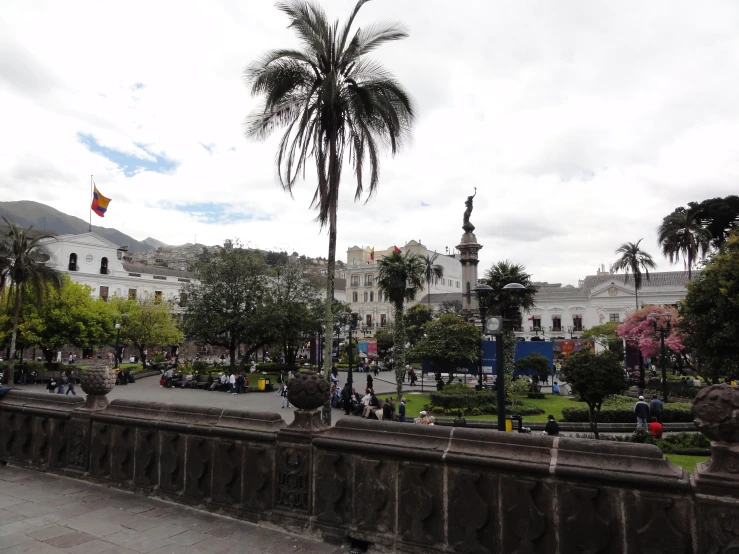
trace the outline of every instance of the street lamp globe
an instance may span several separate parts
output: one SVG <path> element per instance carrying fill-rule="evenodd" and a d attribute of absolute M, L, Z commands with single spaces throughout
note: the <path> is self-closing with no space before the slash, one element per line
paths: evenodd
<path fill-rule="evenodd" d="M 483 284 L 477 284 L 472 290 L 477 296 L 482 305 L 487 298 L 493 291 L 492 287 L 486 284 L 482 283 Z"/>

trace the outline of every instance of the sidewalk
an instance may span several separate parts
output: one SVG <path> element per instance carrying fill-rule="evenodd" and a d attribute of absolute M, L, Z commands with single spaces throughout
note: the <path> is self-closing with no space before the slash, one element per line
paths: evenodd
<path fill-rule="evenodd" d="M 227 518 L 186 508 L 181 506 L 72 479 L 16 467 L 0 466 L 0 553 L 5 554 L 153 554 L 343 554 L 347 549 L 286 534 Z"/>

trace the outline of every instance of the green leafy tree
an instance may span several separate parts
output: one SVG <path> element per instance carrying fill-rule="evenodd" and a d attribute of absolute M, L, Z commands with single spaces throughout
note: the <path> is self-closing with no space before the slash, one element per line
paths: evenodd
<path fill-rule="evenodd" d="M 437 310 L 437 313 L 440 315 L 444 314 L 451 315 L 462 315 L 462 309 L 463 309 L 461 301 L 443 301 Z"/>
<path fill-rule="evenodd" d="M 40 242 L 52 237 L 46 233 L 32 234 L 33 226 L 23 229 L 4 216 L 2 217 L 9 229 L 4 241 L 0 241 L 0 293 L 9 295 L 12 299 L 13 316 L 8 365 L 9 376 L 8 384 L 14 384 L 14 368 L 20 315 L 24 302 L 28 299 L 35 301 L 37 305 L 41 304 L 51 288 L 58 288 L 61 284 L 61 277 L 59 273 L 45 264 L 50 257 Z"/>
<path fill-rule="evenodd" d="M 194 268 L 196 278 L 183 288 L 186 314 L 184 329 L 186 335 L 208 344 L 225 347 L 229 350 L 231 369 L 235 370 L 237 348 L 241 344 L 248 344 L 249 348 L 244 359 L 248 358 L 251 354 L 273 339 L 276 311 L 267 294 L 267 276 L 263 256 L 239 247 L 235 247 L 204 255 Z"/>
<path fill-rule="evenodd" d="M 408 343 L 412 346 L 422 338 L 424 333 L 424 326 L 428 323 L 433 320 L 432 312 L 425 304 L 416 304 L 409 308 L 404 315 L 404 321 L 406 329 L 406 338 Z"/>
<path fill-rule="evenodd" d="M 623 340 L 618 334 L 619 322 L 608 322 L 592 327 L 584 331 L 580 335 L 582 339 L 591 339 L 598 343 L 602 346 L 620 354 L 623 359 Z"/>
<path fill-rule="evenodd" d="M 386 145 L 394 156 L 413 123 L 414 111 L 410 97 L 397 80 L 377 62 L 367 56 L 383 44 L 408 37 L 406 30 L 398 23 L 371 25 L 352 30 L 356 16 L 367 0 L 359 0 L 345 24 L 331 23 L 319 4 L 297 0 L 277 3 L 278 9 L 288 16 L 290 26 L 302 43 L 303 49 L 282 49 L 268 52 L 245 71 L 253 96 L 264 96 L 264 105 L 248 118 L 246 134 L 249 138 L 264 139 L 280 126 L 286 129 L 279 145 L 276 162 L 281 186 L 290 194 L 312 156 L 316 164 L 317 184 L 312 203 L 318 210 L 317 219 L 322 228 L 328 225 L 329 243 L 327 265 L 325 320 L 328 328 L 324 359 L 324 372 L 327 379 L 331 368 L 332 322 L 332 306 L 336 260 L 337 216 L 342 167 L 346 157 L 351 162 L 356 178 L 355 199 L 360 199 L 366 191 L 369 199 L 379 185 L 380 151 Z M 322 414 L 324 422 L 330 422 L 330 405 L 326 404 Z"/>
<path fill-rule="evenodd" d="M 548 358 L 540 354 L 534 352 L 515 361 L 514 365 L 514 369 L 518 371 L 528 373 L 533 371 L 533 379 L 536 381 L 545 381 L 551 373 L 551 367 Z"/>
<path fill-rule="evenodd" d="M 598 423 L 602 404 L 609 396 L 621 394 L 628 386 L 620 358 L 615 352 L 605 351 L 595 354 L 588 350 L 582 350 L 573 353 L 569 356 L 564 367 L 565 379 L 572 387 L 573 393 L 580 397 L 588 406 L 590 425 L 596 439 L 599 439 Z"/>
<path fill-rule="evenodd" d="M 735 230 L 739 228 L 739 196 L 733 195 L 723 198 L 715 198 L 702 201 L 699 205 L 701 223 L 707 231 L 711 234 L 712 240 L 712 245 L 717 249 L 722 248 L 729 238 L 730 234 Z M 691 207 L 694 203 L 689 204 Z"/>
<path fill-rule="evenodd" d="M 665 217 L 658 230 L 658 241 L 665 256 L 673 263 L 679 260 L 681 255 L 685 259 L 689 276 L 689 280 L 692 279 L 692 269 L 700 257 L 705 257 L 711 242 L 711 233 L 702 226 L 703 209 L 698 205 L 692 202 L 687 208 L 680 207 Z"/>
<path fill-rule="evenodd" d="M 444 274 L 444 268 L 435 262 L 439 256 L 438 252 L 428 255 L 424 255 L 418 256 L 423 264 L 426 278 L 425 282 L 428 284 L 427 305 L 429 311 L 431 311 L 431 284 L 437 279 L 441 279 Z"/>
<path fill-rule="evenodd" d="M 449 374 L 448 383 L 451 383 L 458 368 L 469 363 L 478 361 L 481 353 L 480 348 L 481 335 L 480 331 L 475 325 L 456 315 L 442 315 L 425 325 L 425 335 L 409 350 L 409 354 L 412 358 L 426 360 L 433 364 L 437 371 Z"/>
<path fill-rule="evenodd" d="M 506 391 L 510 388 L 513 376 L 516 340 L 515 329 L 521 326 L 522 312 L 527 311 L 534 307 L 534 299 L 538 289 L 531 280 L 531 275 L 527 273 L 524 266 L 506 260 L 494 264 L 486 273 L 484 281 L 493 289 L 487 300 L 488 315 L 496 315 L 504 317 L 504 328 L 502 337 L 504 354 L 503 363 Z M 506 284 L 518 283 L 524 286 L 523 294 L 516 295 L 504 289 Z"/>
<path fill-rule="evenodd" d="M 417 294 L 423 287 L 425 276 L 425 272 L 423 264 L 415 254 L 409 252 L 403 253 L 396 251 L 391 254 L 380 259 L 378 263 L 378 288 L 381 293 L 386 293 L 394 308 L 394 335 L 393 360 L 398 396 L 401 395 L 406 363 L 406 336 L 404 312 L 404 302 L 415 300 Z"/>
<path fill-rule="evenodd" d="M 114 297 L 111 302 L 117 313 L 127 315 L 122 319 L 121 330 L 121 339 L 132 344 L 138 349 L 143 366 L 145 366 L 147 357 L 144 351 L 151 346 L 173 346 L 181 344 L 184 337 L 170 303 L 146 294 L 135 300 L 126 300 Z"/>
<path fill-rule="evenodd" d="M 701 362 L 701 372 L 714 383 L 718 383 L 722 377 L 739 378 L 739 287 L 739 234 L 734 234 L 706 265 L 699 278 L 688 284 L 685 300 L 679 306 L 681 331 L 686 335 L 686 341 Z"/>
<path fill-rule="evenodd" d="M 73 283 L 65 274 L 60 288 L 50 290 L 48 296 L 40 306 L 27 305 L 24 310 L 23 322 L 21 326 L 25 344 L 37 344 L 43 350 L 47 362 L 51 363 L 57 351 L 68 345 L 80 348 L 99 346 L 110 343 L 113 336 L 112 307 L 102 299 L 92 299 L 90 286 Z"/>
<path fill-rule="evenodd" d="M 382 359 L 388 356 L 393 346 L 393 334 L 392 330 L 386 329 L 380 329 L 375 332 L 375 337 L 377 341 L 378 357 Z"/>

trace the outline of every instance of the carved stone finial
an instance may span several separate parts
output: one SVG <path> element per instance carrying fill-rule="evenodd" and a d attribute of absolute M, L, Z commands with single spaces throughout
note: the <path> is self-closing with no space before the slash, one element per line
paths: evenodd
<path fill-rule="evenodd" d="M 98 364 L 80 372 L 81 389 L 88 395 L 82 410 L 95 411 L 105 409 L 108 405 L 107 394 L 114 388 L 116 377 L 114 371 L 106 365 L 102 364 Z"/>
<path fill-rule="evenodd" d="M 712 440 L 730 443 L 739 443 L 739 391 L 727 384 L 710 386 L 700 391 L 696 396 L 692 409 L 696 425 L 701 432 Z"/>
<path fill-rule="evenodd" d="M 288 381 L 288 398 L 289 402 L 301 410 L 312 411 L 324 405 L 328 400 L 330 396 L 330 389 L 328 381 L 320 374 L 299 373 Z"/>

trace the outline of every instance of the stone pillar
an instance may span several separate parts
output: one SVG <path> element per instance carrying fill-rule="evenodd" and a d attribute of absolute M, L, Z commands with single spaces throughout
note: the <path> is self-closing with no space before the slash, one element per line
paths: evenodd
<path fill-rule="evenodd" d="M 460 252 L 460 261 L 462 265 L 462 283 L 463 291 L 462 306 L 464 314 L 469 316 L 477 311 L 478 305 L 476 294 L 472 292 L 478 281 L 478 267 L 479 261 L 478 256 L 479 250 L 483 248 L 477 241 L 475 234 L 473 233 L 474 227 L 471 223 L 466 223 L 462 228 L 466 231 L 462 236 L 460 244 L 456 247 Z"/>
<path fill-rule="evenodd" d="M 732 552 L 739 551 L 739 391 L 727 384 L 709 386 L 699 392 L 694 402 L 693 409 L 695 423 L 699 430 L 711 440 L 711 460 L 696 466 L 694 477 L 696 527 L 698 534 L 698 552 Z"/>

